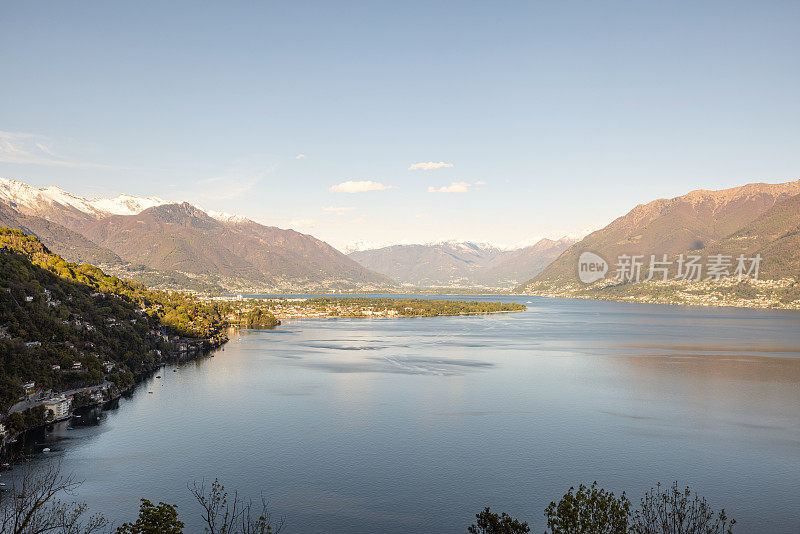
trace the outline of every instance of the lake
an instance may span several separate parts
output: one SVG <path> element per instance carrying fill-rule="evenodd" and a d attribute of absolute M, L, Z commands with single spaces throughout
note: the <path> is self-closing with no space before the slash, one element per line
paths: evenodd
<path fill-rule="evenodd" d="M 737 532 L 799 532 L 800 520 L 800 312 L 683 307 L 527 297 L 485 297 L 445 297 L 530 302 L 526 312 L 466 317 L 311 320 L 288 322 L 274 330 L 238 331 L 216 356 L 162 370 L 92 424 L 57 425 L 39 445 L 53 448 L 49 456 L 62 458 L 64 470 L 85 481 L 76 496 L 117 523 L 135 518 L 140 497 L 177 504 L 187 532 L 202 531 L 198 509 L 186 487 L 191 481 L 219 477 L 228 488 L 257 499 L 263 491 L 275 515 L 286 516 L 288 533 L 463 532 L 485 505 L 532 523 L 534 533 L 545 531 L 543 509 L 572 486 L 597 480 L 602 487 L 637 498 L 658 482 L 688 485 L 737 518 Z"/>

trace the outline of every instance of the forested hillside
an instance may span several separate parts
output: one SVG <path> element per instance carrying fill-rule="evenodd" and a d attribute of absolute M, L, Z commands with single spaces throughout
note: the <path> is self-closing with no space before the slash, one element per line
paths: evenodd
<path fill-rule="evenodd" d="M 107 379 L 125 388 L 135 375 L 150 370 L 177 349 L 175 336 L 198 339 L 210 345 L 222 340 L 223 312 L 221 306 L 205 304 L 190 296 L 151 291 L 140 285 L 106 275 L 96 267 L 71 263 L 52 253 L 40 241 L 19 231 L 2 228 L 0 232 L 0 407 L 4 411 L 22 395 L 21 383 L 35 381 L 40 389 L 61 390 L 100 383 L 106 376 L 105 361 L 115 364 Z M 78 360 L 81 364 L 79 370 L 71 369 Z"/>

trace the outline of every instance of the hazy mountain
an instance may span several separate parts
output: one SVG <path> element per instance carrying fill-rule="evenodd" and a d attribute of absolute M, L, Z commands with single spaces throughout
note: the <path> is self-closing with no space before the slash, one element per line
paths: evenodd
<path fill-rule="evenodd" d="M 534 245 L 516 250 L 506 251 L 492 245 L 467 242 L 445 242 L 428 244 L 396 245 L 369 250 L 354 251 L 348 255 L 367 268 L 389 276 L 400 283 L 421 286 L 474 286 L 509 287 L 537 273 L 565 250 L 573 241 L 543 239 Z"/>
<path fill-rule="evenodd" d="M 489 268 L 477 274 L 476 279 L 483 284 L 501 287 L 509 287 L 520 283 L 539 273 L 557 258 L 578 239 L 565 238 L 554 240 L 544 238 L 533 245 L 514 250 L 505 251 L 494 260 Z"/>
<path fill-rule="evenodd" d="M 79 261 L 96 265 L 100 264 L 121 263 L 122 261 L 116 254 L 104 248 L 99 246 L 82 235 L 56 223 L 36 216 L 22 214 L 4 201 L 0 201 L 0 227 L 19 229 L 30 235 L 35 236 L 51 250 L 69 261 Z"/>
<path fill-rule="evenodd" d="M 16 215 L 7 217 L 13 224 L 39 236 L 55 250 L 74 260 L 90 263 L 126 262 L 166 273 L 169 279 L 178 281 L 175 272 L 201 277 L 204 281 L 230 289 L 245 290 L 385 289 L 395 284 L 387 277 L 368 270 L 327 244 L 309 235 L 259 224 L 242 217 L 220 212 L 206 211 L 187 203 L 175 204 L 154 197 L 144 198 L 122 195 L 112 199 L 85 199 L 53 186 L 39 190 L 18 181 L 0 179 L 0 197 Z M 150 280 L 158 279 L 153 272 L 147 272 Z M 60 246 L 57 234 L 65 241 Z"/>
<path fill-rule="evenodd" d="M 620 255 L 674 255 L 691 251 L 704 256 L 722 251 L 734 255 L 760 250 L 776 250 L 791 246 L 800 215 L 795 197 L 800 193 L 800 180 L 778 184 L 757 183 L 719 191 L 698 190 L 672 199 L 661 199 L 636 207 L 604 228 L 592 233 L 574 245 L 538 275 L 518 288 L 530 290 L 532 286 L 541 286 L 577 281 L 578 258 L 583 251 L 591 251 L 606 259 L 612 266 Z M 777 267 L 781 260 L 773 259 L 768 260 L 764 276 L 777 276 L 782 271 Z"/>

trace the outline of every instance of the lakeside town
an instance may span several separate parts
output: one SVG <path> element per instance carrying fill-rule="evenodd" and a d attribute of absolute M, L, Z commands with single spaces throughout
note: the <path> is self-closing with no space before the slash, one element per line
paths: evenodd
<path fill-rule="evenodd" d="M 242 295 L 215 297 L 211 300 L 228 304 L 232 308 L 226 319 L 232 324 L 242 324 L 247 322 L 242 318 L 256 310 L 264 310 L 278 320 L 335 318 L 377 318 L 422 317 L 471 315 L 525 311 L 524 304 L 475 301 L 462 301 L 409 298 L 330 296 L 332 297 L 247 297 Z"/>
<path fill-rule="evenodd" d="M 795 279 L 760 280 L 748 279 L 740 281 L 734 278 L 723 278 L 719 280 L 655 280 L 626 284 L 621 284 L 613 279 L 604 279 L 588 285 L 577 282 L 532 284 L 528 294 L 549 297 L 608 300 L 626 302 L 694 306 L 800 310 L 800 287 Z"/>

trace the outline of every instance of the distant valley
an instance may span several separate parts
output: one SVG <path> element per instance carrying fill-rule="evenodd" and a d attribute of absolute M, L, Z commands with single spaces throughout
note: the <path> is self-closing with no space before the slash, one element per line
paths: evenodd
<path fill-rule="evenodd" d="M 560 240 L 542 239 L 533 245 L 513 250 L 503 250 L 493 245 L 468 242 L 447 242 L 427 244 L 394 245 L 375 249 L 352 252 L 349 256 L 371 270 L 384 274 L 406 286 L 443 287 L 510 288 L 537 274 L 574 243 L 575 239 L 564 238 Z"/>

